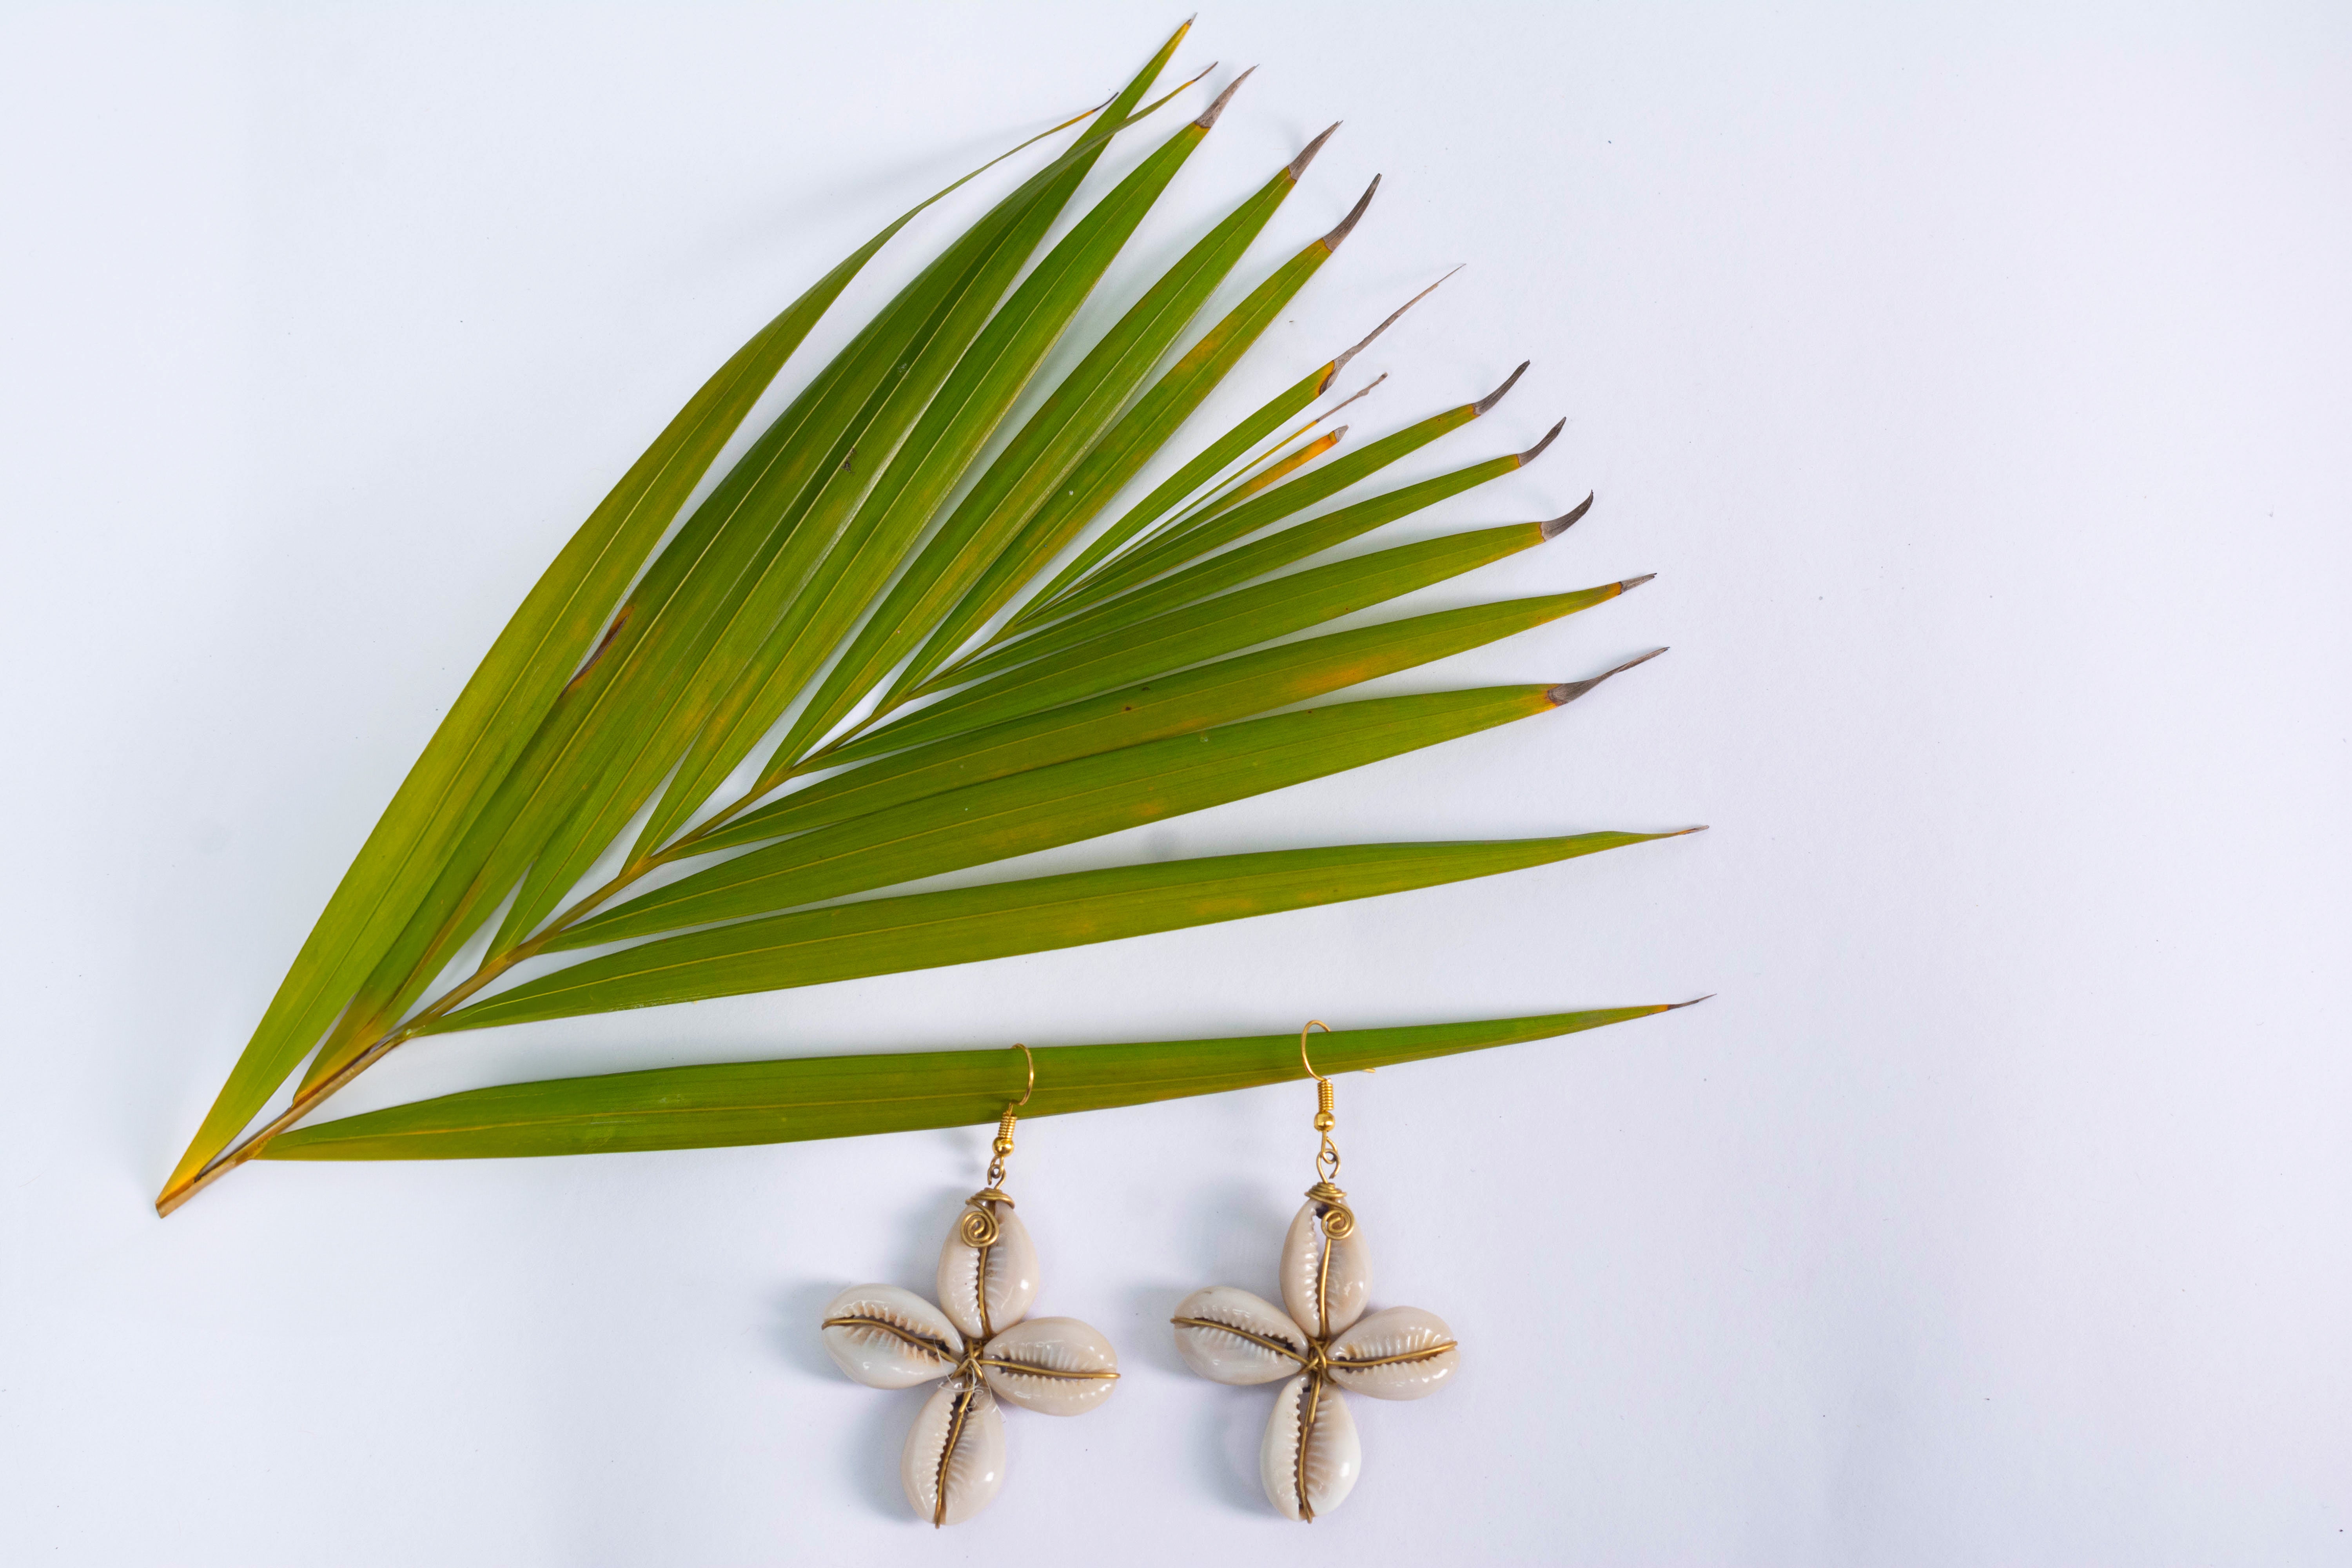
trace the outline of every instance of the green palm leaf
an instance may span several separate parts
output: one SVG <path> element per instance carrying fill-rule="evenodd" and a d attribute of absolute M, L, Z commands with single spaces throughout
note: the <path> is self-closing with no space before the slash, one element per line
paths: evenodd
<path fill-rule="evenodd" d="M 904 883 L 1112 833 L 1306 782 L 1556 709 L 1591 688 L 1580 684 L 1497 688 L 1355 702 L 1276 716 L 1121 748 L 925 797 L 740 856 L 624 903 L 571 929 L 548 948 L 560 951 L 748 917 Z"/>
<path fill-rule="evenodd" d="M 1025 664 L 954 694 L 870 733 L 863 742 L 838 754 L 845 758 L 866 745 L 913 745 L 1056 706 L 1264 643 L 1366 609 L 1529 548 L 1547 538 L 1539 524 L 1519 524 L 1454 535 L 1378 552 L 1207 599 L 1136 624 L 1109 630 L 1052 658 Z"/>
<path fill-rule="evenodd" d="M 1611 584 L 1607 589 L 1471 607 L 1305 641 L 1236 658 L 889 756 L 829 776 L 704 837 L 691 848 L 704 852 L 754 843 L 844 820 L 959 787 L 1267 712 L 1510 636 L 1614 597 L 1630 584 Z"/>
<path fill-rule="evenodd" d="M 1000 1049 L 863 1055 L 706 1065 L 553 1079 L 467 1091 L 308 1127 L 277 1139 L 262 1157 L 284 1160 L 396 1160 L 537 1156 L 741 1146 L 992 1123 L 1024 1087 L 1024 1063 Z M 1296 1033 L 1243 1037 L 1034 1048 L 1036 1089 L 1021 1114 L 1029 1119 L 1237 1090 L 1300 1079 Z M 1330 1032 L 1315 1038 L 1317 1065 L 1329 1074 L 1368 1070 L 1566 1035 L 1690 1006 L 1683 1002 L 1461 1023 Z"/>
<path fill-rule="evenodd" d="M 322 1101 L 409 1038 L 830 982 L 1104 942 L 1495 875 L 1670 835 L 1601 832 L 1511 841 L 1292 848 L 907 893 L 908 885 L 1288 787 L 1553 710 L 1605 679 L 1331 702 L 1333 693 L 1606 603 L 1646 577 L 1329 631 L 1327 624 L 1534 547 L 1583 515 L 1457 531 L 1329 563 L 1315 557 L 1528 465 L 1551 440 L 1347 503 L 1340 493 L 1491 409 L 1507 388 L 1349 448 L 1323 399 L 1345 365 L 1413 304 L 1187 453 L 1188 425 L 1365 215 L 1377 178 L 1339 226 L 1274 264 L 1231 310 L 1194 336 L 1193 320 L 1269 228 L 1329 132 L 1214 221 L 1155 277 L 1129 281 L 1117 269 L 1131 237 L 1203 142 L 1239 82 L 1087 196 L 1108 142 L 1176 96 L 1144 101 L 1185 33 L 1181 28 L 1081 131 L 947 239 L 715 478 L 715 459 L 846 284 L 936 195 L 885 227 L 751 339 L 689 402 L 559 555 L 491 647 L 347 872 L 157 1202 L 166 1213 L 247 1159 L 418 1157 L 692 1146 L 951 1124 L 992 1116 L 999 1097 L 971 1054 L 793 1061 L 509 1086 L 296 1131 Z M 1248 1040 L 1066 1048 L 1040 1110 L 1075 1110 L 1231 1088 L 1287 1075 L 1288 1047 Z M 1365 1066 L 1555 1034 L 1658 1010 L 1641 1008 L 1342 1036 L 1331 1061 Z M 1031 387 L 1090 299 L 1106 289 L 1127 302 L 1049 387 Z M 1120 497 L 1165 454 L 1164 478 L 1130 503 Z"/>
<path fill-rule="evenodd" d="M 1213 507 L 1152 536 L 1125 554 L 1116 558 L 1065 595 L 1055 608 L 1066 614 L 1174 569 L 1330 497 L 1450 432 L 1483 416 L 1502 401 L 1528 366 L 1524 361 L 1499 387 L 1482 400 L 1446 410 L 1229 508 Z"/>
<path fill-rule="evenodd" d="M 1660 833 L 1602 832 L 1520 840 L 1369 845 L 1276 851 L 1133 866 L 852 903 L 777 915 L 650 942 L 581 963 L 447 1013 L 418 1029 L 425 1035 L 791 988 L 1053 950 L 1382 895 L 1517 870 L 1691 832 L 1696 828 Z"/>

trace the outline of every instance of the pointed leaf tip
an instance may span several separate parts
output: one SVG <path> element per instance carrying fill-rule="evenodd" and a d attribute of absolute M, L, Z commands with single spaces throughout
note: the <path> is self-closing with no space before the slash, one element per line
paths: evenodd
<path fill-rule="evenodd" d="M 1654 579 L 1657 574 L 1652 572 L 1634 578 L 1621 581 L 1618 584 L 1620 594 L 1627 593 Z"/>
<path fill-rule="evenodd" d="M 1461 269 L 1458 265 L 1409 300 L 1386 318 L 1361 340 L 1335 358 L 1318 391 L 1327 388 L 1349 362 L 1368 346 L 1414 305 Z"/>
<path fill-rule="evenodd" d="M 1532 361 L 1523 361 L 1496 390 L 1473 405 L 1474 416 L 1479 416 L 1489 411 L 1506 396 L 1530 364 Z"/>
<path fill-rule="evenodd" d="M 1717 994 L 1707 994 L 1698 997 L 1679 1003 L 1665 1005 L 1664 1010 L 1675 1010 L 1697 1005 L 1711 998 Z"/>
<path fill-rule="evenodd" d="M 1535 460 L 1559 435 L 1566 423 L 1563 416 L 1535 446 L 1518 455 L 1517 460 L 1519 466 L 1524 467 Z"/>
<path fill-rule="evenodd" d="M 1582 502 L 1559 517 L 1542 521 L 1538 525 L 1546 541 L 1558 537 L 1581 519 L 1594 504 L 1594 494 L 1589 493 Z"/>
<path fill-rule="evenodd" d="M 1286 174 L 1294 184 L 1301 177 L 1324 144 L 1343 122 L 1336 121 L 1309 142 L 1284 171 Z"/>
<path fill-rule="evenodd" d="M 1319 242 L 1328 252 L 1335 252 L 1363 216 L 1380 185 L 1381 176 L 1377 174 L 1355 205 L 1335 228 L 1322 237 Z"/>
<path fill-rule="evenodd" d="M 1564 706 L 1582 696 L 1610 679 L 1663 654 L 1667 648 L 1661 647 L 1587 679 L 1558 685 L 1549 689 L 1546 695 L 1555 707 Z"/>
<path fill-rule="evenodd" d="M 1257 68 L 1254 66 L 1245 69 L 1233 80 L 1193 123 L 1204 131 L 1211 129 L 1238 89 Z"/>

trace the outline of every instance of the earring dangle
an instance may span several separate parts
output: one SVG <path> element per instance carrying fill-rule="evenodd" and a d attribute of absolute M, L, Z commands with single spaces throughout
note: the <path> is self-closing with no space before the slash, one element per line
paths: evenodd
<path fill-rule="evenodd" d="M 1073 1415 L 1092 1409 L 1108 1398 L 1118 1376 L 1115 1350 L 1098 1331 L 1074 1318 L 1025 1318 L 1038 1290 L 1037 1252 L 1002 1185 L 1018 1111 L 1034 1091 L 1034 1058 L 1022 1045 L 1029 1076 L 1023 1098 L 1005 1106 L 993 1145 L 986 1188 L 971 1196 L 942 1247 L 937 1275 L 938 1308 L 908 1289 L 880 1284 L 855 1286 L 835 1297 L 826 1309 L 821 1330 L 827 1352 L 845 1374 L 867 1386 L 895 1390 L 944 1379 L 923 1406 L 906 1442 L 900 1476 L 915 1513 L 938 1527 L 969 1520 L 993 1500 L 1005 1474 L 1005 1440 L 998 1400 L 1047 1415 Z"/>
<path fill-rule="evenodd" d="M 1173 1321 L 1179 1350 L 1192 1370 L 1218 1383 L 1248 1386 L 1285 1378 L 1261 1446 L 1261 1478 L 1268 1498 L 1286 1517 L 1308 1522 L 1339 1506 L 1361 1470 L 1359 1437 L 1341 1390 L 1391 1400 L 1418 1399 L 1436 1391 L 1458 1368 L 1458 1346 L 1448 1326 L 1433 1312 L 1396 1306 L 1366 1315 L 1370 1268 L 1357 1217 L 1334 1183 L 1341 1161 L 1330 1135 L 1336 1124 L 1334 1087 L 1307 1058 L 1307 1034 L 1328 1026 L 1311 1020 L 1299 1035 L 1302 1066 L 1318 1085 L 1318 1177 L 1286 1236 L 1278 1268 L 1285 1310 L 1245 1290 L 1217 1285 L 1196 1291 L 1179 1304 Z"/>

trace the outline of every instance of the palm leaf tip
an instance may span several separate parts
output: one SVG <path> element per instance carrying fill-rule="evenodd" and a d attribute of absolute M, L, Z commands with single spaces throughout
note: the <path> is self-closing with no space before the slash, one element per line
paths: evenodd
<path fill-rule="evenodd" d="M 1318 392 L 1327 388 L 1347 364 L 1383 333 L 1414 306 L 1462 268 L 1458 264 L 1391 312 L 1360 340 L 1334 359 Z M 1385 373 L 1371 384 L 1386 379 Z"/>
<path fill-rule="evenodd" d="M 1538 458 L 1554 441 L 1564 428 L 1566 421 L 1563 416 L 1531 447 L 1516 455 L 1515 461 L 1520 467 L 1524 468 Z"/>
<path fill-rule="evenodd" d="M 1380 185 L 1381 175 L 1376 174 L 1348 215 L 1318 242 L 1328 252 L 1335 252 L 1362 218 Z"/>
<path fill-rule="evenodd" d="M 1472 405 L 1475 416 L 1482 416 L 1503 400 L 1531 364 L 1531 361 L 1522 361 L 1505 381 L 1495 390 Z"/>
<path fill-rule="evenodd" d="M 1244 69 L 1193 122 L 1204 132 L 1213 128 L 1224 109 L 1242 85 L 1258 68 L 1255 66 Z"/>
<path fill-rule="evenodd" d="M 1555 707 L 1564 706 L 1581 697 L 1609 679 L 1652 659 L 1669 650 L 1663 647 L 1649 651 L 1598 675 L 1582 680 L 1559 684 L 1548 689 L 1547 697 Z"/>
<path fill-rule="evenodd" d="M 1583 500 L 1569 511 L 1556 518 L 1541 521 L 1538 525 L 1544 539 L 1548 541 L 1563 533 L 1584 517 L 1594 504 L 1594 495 L 1590 493 Z"/>
<path fill-rule="evenodd" d="M 1322 147 L 1341 125 L 1342 121 L 1335 121 L 1322 132 L 1311 140 L 1284 171 L 1293 183 L 1301 178 Z"/>

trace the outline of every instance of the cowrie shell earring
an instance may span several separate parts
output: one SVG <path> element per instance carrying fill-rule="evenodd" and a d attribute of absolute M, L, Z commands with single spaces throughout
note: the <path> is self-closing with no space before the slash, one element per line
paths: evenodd
<path fill-rule="evenodd" d="M 1302 1066 L 1318 1085 L 1318 1178 L 1288 1230 L 1279 1261 L 1279 1284 L 1286 1310 L 1245 1290 L 1217 1285 L 1194 1292 L 1179 1304 L 1173 1321 L 1179 1351 L 1194 1372 L 1219 1383 L 1246 1385 L 1284 1379 L 1261 1447 L 1261 1478 L 1269 1500 L 1287 1518 L 1309 1522 L 1339 1506 L 1361 1473 L 1360 1445 L 1342 1390 L 1384 1399 L 1416 1400 L 1438 1390 L 1459 1366 L 1458 1345 L 1444 1321 L 1419 1308 L 1393 1307 L 1366 1315 L 1371 1276 L 1363 1236 L 1344 1193 L 1333 1184 L 1341 1162 L 1329 1134 L 1336 1124 L 1333 1084 L 1315 1071 L 1307 1055 L 1307 1033 L 1328 1026 L 1311 1020 L 1300 1037 Z"/>
<path fill-rule="evenodd" d="M 1028 1090 L 1003 1112 L 985 1188 L 971 1196 L 942 1247 L 937 1275 L 938 1307 L 908 1289 L 882 1284 L 855 1286 L 837 1295 L 826 1309 L 821 1330 L 827 1352 L 845 1374 L 866 1386 L 895 1389 L 940 1382 L 918 1415 L 904 1449 L 900 1477 L 916 1515 L 938 1527 L 967 1521 L 992 1501 L 1003 1481 L 1006 1447 L 1000 1401 L 1050 1415 L 1080 1415 L 1108 1399 L 1118 1376 L 1115 1351 L 1100 1332 L 1073 1318 L 1026 1318 L 1039 1288 L 1035 1247 L 1002 1187 L 1018 1110 L 1034 1089 L 1034 1057 L 1018 1046 L 1029 1064 Z"/>

